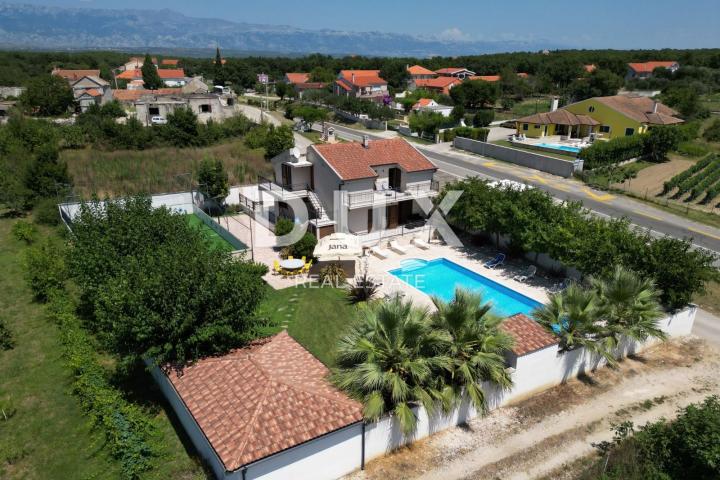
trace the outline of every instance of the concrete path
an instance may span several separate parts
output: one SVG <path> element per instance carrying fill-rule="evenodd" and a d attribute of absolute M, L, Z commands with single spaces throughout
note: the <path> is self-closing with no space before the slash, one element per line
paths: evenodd
<path fill-rule="evenodd" d="M 720 318 L 702 309 L 698 309 L 695 320 L 692 333 L 702 338 L 711 344 L 720 347 Z"/>

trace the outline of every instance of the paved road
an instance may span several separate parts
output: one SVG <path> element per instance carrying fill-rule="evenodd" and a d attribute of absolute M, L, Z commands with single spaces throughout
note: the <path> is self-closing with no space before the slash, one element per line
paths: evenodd
<path fill-rule="evenodd" d="M 531 169 L 452 149 L 447 144 L 418 146 L 423 153 L 433 160 L 441 170 L 459 177 L 478 176 L 490 179 L 508 179 L 530 184 L 546 191 L 557 198 L 583 202 L 585 207 L 602 216 L 618 218 L 625 216 L 636 225 L 650 230 L 654 235 L 667 235 L 677 238 L 690 238 L 694 245 L 716 252 L 720 254 L 720 230 L 652 207 L 644 203 L 628 198 L 589 188 L 581 182 L 573 179 L 567 179 Z M 337 135 L 350 140 L 360 140 L 363 134 L 368 134 L 373 140 L 382 137 L 338 125 L 333 125 Z"/>
<path fill-rule="evenodd" d="M 704 339 L 714 345 L 720 347 L 720 318 L 702 309 L 698 309 L 693 327 L 692 333 Z"/>

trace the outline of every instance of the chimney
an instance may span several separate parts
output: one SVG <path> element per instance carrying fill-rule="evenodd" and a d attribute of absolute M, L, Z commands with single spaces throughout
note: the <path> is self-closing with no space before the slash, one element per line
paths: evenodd
<path fill-rule="evenodd" d="M 658 111 L 658 107 L 659 103 L 658 101 L 654 101 L 653 103 L 652 112 L 656 114 Z"/>
<path fill-rule="evenodd" d="M 558 97 L 554 97 L 552 100 L 551 107 L 551 111 L 553 112 L 557 110 L 559 105 L 559 99 Z"/>
<path fill-rule="evenodd" d="M 355 84 L 355 75 L 356 74 L 352 73 L 351 78 L 353 84 Z"/>
<path fill-rule="evenodd" d="M 365 148 L 369 148 L 369 141 L 370 143 L 369 136 L 367 135 L 363 135 L 362 142 L 363 147 Z"/>

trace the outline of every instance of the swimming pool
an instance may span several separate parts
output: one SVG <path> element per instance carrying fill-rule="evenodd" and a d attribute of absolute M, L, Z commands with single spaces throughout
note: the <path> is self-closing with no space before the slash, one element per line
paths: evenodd
<path fill-rule="evenodd" d="M 517 292 L 453 262 L 445 258 L 441 258 L 429 261 L 412 259 L 403 261 L 400 268 L 388 272 L 406 283 L 429 295 L 438 297 L 448 302 L 453 298 L 456 287 L 462 287 L 472 291 L 482 293 L 483 301 L 492 303 L 492 312 L 500 316 L 506 317 L 519 313 L 530 314 L 540 303 Z"/>
<path fill-rule="evenodd" d="M 555 150 L 559 150 L 564 152 L 568 152 L 578 154 L 581 150 L 581 148 L 557 144 L 547 143 L 539 143 L 534 146 L 538 147 Z"/>

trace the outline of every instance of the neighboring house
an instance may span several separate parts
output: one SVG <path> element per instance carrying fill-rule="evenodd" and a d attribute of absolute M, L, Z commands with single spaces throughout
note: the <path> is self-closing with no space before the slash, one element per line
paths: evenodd
<path fill-rule="evenodd" d="M 380 103 L 388 94 L 388 85 L 386 81 L 380 77 L 380 70 L 341 70 L 333 87 L 333 91 L 335 95 L 353 97 L 374 101 Z"/>
<path fill-rule="evenodd" d="M 438 77 L 437 74 L 433 71 L 419 65 L 415 65 L 406 67 L 407 70 L 410 77 L 409 82 L 412 82 L 416 80 L 425 80 Z"/>
<path fill-rule="evenodd" d="M 589 74 L 594 72 L 597 68 L 598 67 L 594 64 L 587 64 L 583 66 L 585 72 Z"/>
<path fill-rule="evenodd" d="M 279 194 L 276 214 L 283 217 L 289 209 L 282 204 L 283 199 L 302 199 L 309 208 L 311 231 L 320 238 L 336 231 L 364 235 L 370 232 L 389 230 L 424 219 L 424 214 L 416 200 L 438 195 L 438 183 L 432 179 L 437 167 L 425 156 L 403 139 L 370 140 L 366 138 L 361 142 L 310 145 L 305 155 L 282 154 L 272 160 L 275 178 L 274 182 L 260 183 L 259 188 Z"/>
<path fill-rule="evenodd" d="M 477 75 L 473 72 L 465 68 L 455 67 L 450 67 L 448 68 L 444 68 L 434 71 L 437 75 L 445 77 L 452 77 L 464 80 L 469 77 Z"/>
<path fill-rule="evenodd" d="M 13 86 L 0 86 L 0 98 L 18 98 L 23 94 L 27 87 Z"/>
<path fill-rule="evenodd" d="M 517 119 L 517 133 L 534 138 L 557 135 L 568 136 L 574 138 L 584 138 L 593 134 L 605 139 L 609 139 L 647 132 L 654 125 L 669 125 L 683 123 L 683 120 L 677 117 L 677 112 L 663 104 L 646 97 L 617 95 L 613 96 L 590 98 L 547 113 L 540 113 Z"/>
<path fill-rule="evenodd" d="M 180 87 L 188 83 L 183 69 L 158 69 L 157 72 L 166 87 Z M 129 82 L 140 80 L 143 78 L 141 69 L 134 69 L 132 70 L 126 70 L 115 77 L 119 80 L 125 80 Z"/>
<path fill-rule="evenodd" d="M 159 97 L 164 96 L 181 95 L 183 92 L 181 88 L 162 88 L 157 90 L 133 89 L 134 90 L 120 89 L 116 89 L 112 90 L 112 98 L 120 102 L 131 105 L 142 97 L 148 95 L 153 95 Z"/>
<path fill-rule="evenodd" d="M 635 79 L 646 79 L 652 77 L 655 69 L 660 68 L 664 68 L 671 71 L 673 73 L 679 69 L 679 63 L 675 61 L 648 61 L 650 62 L 636 63 L 628 63 L 628 70 L 626 76 L 626 80 Z"/>
<path fill-rule="evenodd" d="M 302 98 L 305 91 L 312 90 L 321 90 L 327 87 L 327 84 L 322 82 L 310 82 L 310 73 L 286 73 L 283 79 L 285 83 L 292 85 L 300 98 Z"/>
<path fill-rule="evenodd" d="M 161 62 L 161 66 L 166 67 L 168 67 L 177 68 L 179 64 L 179 60 L 177 59 L 163 59 Z"/>
<path fill-rule="evenodd" d="M 154 91 L 148 95 L 144 95 L 132 102 L 135 108 L 137 119 L 150 126 L 152 117 L 159 116 L 166 117 L 179 108 L 187 108 L 197 115 L 199 121 L 206 124 L 209 120 L 221 121 L 237 113 L 236 97 L 231 94 L 218 94 L 212 93 L 200 94 L 156 95 Z"/>
<path fill-rule="evenodd" d="M 484 76 L 473 75 L 465 79 L 471 81 L 477 80 L 484 81 L 492 83 L 500 81 L 502 77 L 499 75 L 482 75 Z M 529 74 L 523 72 L 519 72 L 516 74 L 518 78 L 525 79 L 529 78 Z"/>
<path fill-rule="evenodd" d="M 271 337 L 254 341 L 247 346 L 221 356 L 205 358 L 187 366 L 180 372 L 172 368 L 152 368 L 152 374 L 200 455 L 210 467 L 217 479 L 248 480 L 260 478 L 337 478 L 351 471 L 359 461 L 361 442 L 347 442 L 365 431 L 361 403 L 350 398 L 331 384 L 327 377 L 331 371 L 284 331 Z"/>
<path fill-rule="evenodd" d="M 203 81 L 202 77 L 194 77 L 187 83 L 182 88 L 182 94 L 201 93 L 209 93 L 209 86 Z"/>
<path fill-rule="evenodd" d="M 119 67 L 118 70 L 123 71 L 140 70 L 144 63 L 144 57 L 130 57 L 127 62 Z M 153 64 L 157 67 L 158 61 L 156 57 L 152 57 L 151 60 Z"/>
<path fill-rule="evenodd" d="M 409 88 L 411 90 L 421 89 L 442 94 L 449 95 L 451 89 L 456 86 L 461 84 L 463 80 L 453 77 L 438 77 L 436 78 L 415 80 L 410 83 Z"/>
<path fill-rule="evenodd" d="M 112 91 L 108 82 L 96 76 L 85 76 L 77 80 L 69 82 L 76 101 L 81 112 L 85 112 L 90 105 L 102 105 L 112 100 Z"/>
<path fill-rule="evenodd" d="M 416 102 L 413 106 L 411 110 L 415 112 L 424 112 L 441 113 L 444 117 L 448 117 L 451 115 L 453 108 L 452 106 L 442 105 L 438 104 L 435 100 L 423 98 Z"/>
<path fill-rule="evenodd" d="M 87 76 L 96 77 L 100 77 L 100 69 L 88 69 L 78 70 L 66 69 L 54 68 L 51 73 L 53 75 L 59 76 L 63 78 L 69 82 L 73 82 Z"/>

